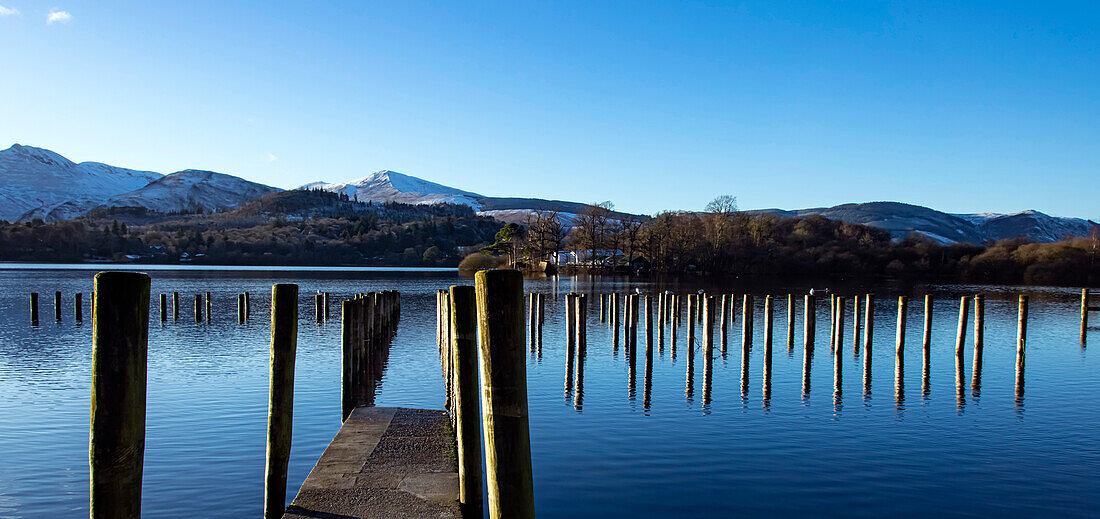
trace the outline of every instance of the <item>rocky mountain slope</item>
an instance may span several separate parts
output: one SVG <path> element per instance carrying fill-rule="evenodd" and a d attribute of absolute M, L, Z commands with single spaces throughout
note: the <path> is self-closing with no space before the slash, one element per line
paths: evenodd
<path fill-rule="evenodd" d="M 164 176 L 135 191 L 111 197 L 102 204 L 103 207 L 142 207 L 149 210 L 163 213 L 180 212 L 218 212 L 236 208 L 250 201 L 281 190 L 276 188 L 252 182 L 230 175 L 208 171 L 196 170 L 184 170 Z"/>

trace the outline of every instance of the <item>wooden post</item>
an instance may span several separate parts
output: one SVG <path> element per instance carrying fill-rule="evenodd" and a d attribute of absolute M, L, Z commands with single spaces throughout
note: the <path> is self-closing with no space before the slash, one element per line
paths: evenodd
<path fill-rule="evenodd" d="M 477 310 L 474 286 L 450 286 L 451 363 L 454 368 L 454 384 L 455 402 L 454 409 L 459 475 L 459 501 L 463 508 L 463 515 L 469 517 L 482 517 L 482 468 L 478 382 Z"/>
<path fill-rule="evenodd" d="M 753 296 L 749 294 L 745 294 L 743 299 L 742 318 L 742 345 L 743 349 L 751 349 L 753 337 Z"/>
<path fill-rule="evenodd" d="M 180 316 L 180 300 L 178 292 L 173 292 L 173 310 L 174 320 L 179 320 Z"/>
<path fill-rule="evenodd" d="M 294 378 L 297 335 L 298 309 L 298 284 L 274 284 L 272 291 L 269 409 L 268 413 L 264 511 L 264 519 L 277 519 L 283 516 L 286 506 L 287 468 L 291 450 Z"/>
<path fill-rule="evenodd" d="M 341 303 L 341 350 L 342 354 L 341 391 L 341 422 L 345 421 L 355 407 L 356 397 L 356 389 L 354 385 L 355 373 L 355 338 L 354 329 L 355 325 L 354 308 L 356 301 L 344 299 Z M 239 297 L 239 319 L 243 319 L 243 303 L 244 297 L 242 293 Z"/>
<path fill-rule="evenodd" d="M 245 320 L 244 299 L 244 294 L 238 294 L 237 299 L 237 312 L 238 324 L 244 324 Z"/>
<path fill-rule="evenodd" d="M 1082 289 L 1081 304 L 1081 313 L 1080 336 L 1080 343 L 1085 345 L 1086 341 L 1087 331 L 1088 326 L 1089 298 L 1090 293 L 1088 289 Z"/>
<path fill-rule="evenodd" d="M 545 318 L 545 295 L 539 292 L 537 299 L 538 306 L 536 318 L 538 327 L 537 334 L 537 339 L 538 347 L 537 352 L 541 357 L 541 350 L 543 334 L 543 325 Z"/>
<path fill-rule="evenodd" d="M 651 350 L 653 341 L 653 309 L 651 297 L 648 294 L 644 296 L 645 329 L 646 345 L 647 350 Z"/>
<path fill-rule="evenodd" d="M 719 319 L 720 345 L 721 351 L 723 354 L 727 352 L 728 327 L 729 315 L 728 317 L 729 298 L 729 294 L 722 294 L 720 301 Z"/>
<path fill-rule="evenodd" d="M 972 381 L 971 386 L 974 391 L 976 397 L 981 385 L 981 374 L 983 361 L 984 341 L 984 296 L 980 295 L 974 295 L 974 347 L 972 369 Z"/>
<path fill-rule="evenodd" d="M 607 294 L 599 294 L 600 306 L 600 322 L 606 322 L 606 302 Z"/>
<path fill-rule="evenodd" d="M 860 340 L 861 318 L 860 309 L 861 311 L 861 298 L 858 294 L 853 297 L 853 352 L 858 356 L 860 348 Z"/>
<path fill-rule="evenodd" d="M 123 272 L 100 272 L 94 277 L 93 318 L 92 391 L 89 452 L 90 472 L 90 518 L 95 519 L 140 518 L 145 435 L 150 281 L 146 274 Z"/>
<path fill-rule="evenodd" d="M 316 293 L 314 297 L 315 309 L 315 321 L 319 323 L 324 322 L 323 296 L 321 293 Z"/>
<path fill-rule="evenodd" d="M 1028 318 L 1028 310 L 1029 296 L 1025 295 L 1019 295 L 1018 302 L 1018 314 L 1017 347 L 1015 379 L 1015 397 L 1018 399 L 1022 398 L 1024 393 L 1024 380 L 1025 358 L 1026 342 Z"/>
<path fill-rule="evenodd" d="M 33 291 L 30 295 L 30 316 L 31 324 L 37 326 L 39 323 L 39 303 L 38 305 L 39 294 Z"/>
<path fill-rule="evenodd" d="M 202 298 L 200 294 L 196 294 L 194 297 L 194 312 L 195 322 L 198 323 L 202 322 Z"/>
<path fill-rule="evenodd" d="M 529 314 L 528 318 L 529 324 L 529 334 L 530 350 L 532 353 L 536 351 L 537 311 L 537 296 L 535 292 L 531 292 L 529 295 Z"/>
<path fill-rule="evenodd" d="M 836 315 L 837 313 L 836 294 L 830 294 L 830 352 L 834 351 L 836 347 Z"/>
<path fill-rule="evenodd" d="M 795 306 L 793 294 L 789 293 L 787 297 L 787 346 L 788 350 L 792 349 L 794 345 L 795 329 L 794 331 L 795 317 Z"/>
<path fill-rule="evenodd" d="M 480 370 L 486 470 L 488 515 L 493 519 L 521 519 L 534 517 L 534 501 L 527 399 L 526 366 L 523 350 L 522 301 L 523 274 L 515 270 L 489 270 L 477 272 L 475 278 L 480 344 Z"/>
<path fill-rule="evenodd" d="M 247 290 L 245 293 L 244 291 L 245 314 L 246 320 L 249 319 L 251 314 L 250 309 L 250 294 Z"/>
<path fill-rule="evenodd" d="M 896 336 L 896 389 L 900 396 L 903 386 L 904 358 L 904 347 L 906 330 L 907 296 L 899 296 L 898 301 Z"/>
<path fill-rule="evenodd" d="M 582 401 L 583 385 L 583 372 L 586 353 L 587 335 L 586 327 L 587 317 L 587 294 L 580 294 L 575 300 L 576 307 L 577 329 L 577 344 L 575 374 L 575 397 L 574 402 L 575 406 L 580 406 Z"/>
<path fill-rule="evenodd" d="M 322 292 L 323 301 L 322 299 L 323 313 L 323 318 L 326 322 L 330 317 L 330 312 L 329 295 L 331 295 L 327 292 Z"/>
<path fill-rule="evenodd" d="M 836 350 L 838 351 L 843 349 L 843 343 L 844 321 L 845 313 L 844 308 L 845 298 L 838 295 L 835 299 L 836 318 L 835 316 L 835 340 Z"/>
<path fill-rule="evenodd" d="M 804 348 L 812 351 L 814 346 L 816 329 L 816 299 L 814 295 L 805 294 L 804 299 Z"/>
<path fill-rule="evenodd" d="M 763 371 L 763 385 L 766 398 L 770 390 L 770 385 L 772 361 L 772 332 L 773 310 L 773 298 L 770 294 L 765 297 L 764 316 L 764 348 Z"/>
<path fill-rule="evenodd" d="M 82 293 L 74 293 L 74 318 L 77 323 L 82 323 L 83 319 Z"/>
<path fill-rule="evenodd" d="M 167 321 L 168 312 L 167 303 L 167 294 L 161 292 L 160 297 L 160 319 L 162 323 Z"/>
<path fill-rule="evenodd" d="M 576 333 L 575 314 L 575 305 L 574 298 L 575 294 L 569 292 L 565 297 L 565 312 L 566 324 L 565 328 L 566 342 L 566 362 L 565 387 L 567 391 L 572 387 L 573 379 L 573 367 L 575 352 Z"/>
<path fill-rule="evenodd" d="M 207 322 L 212 322 L 212 298 L 210 292 L 205 292 L 205 302 L 206 318 Z"/>
<path fill-rule="evenodd" d="M 54 307 L 55 319 L 58 323 L 62 321 L 62 308 L 61 297 L 62 295 L 60 291 L 56 291 L 54 298 Z"/>
<path fill-rule="evenodd" d="M 926 294 L 924 298 L 924 322 L 922 346 L 923 356 L 923 369 L 924 373 L 928 373 L 930 369 L 931 334 L 932 328 L 933 302 L 931 294 Z"/>
<path fill-rule="evenodd" d="M 873 336 L 874 301 L 874 294 L 866 294 L 864 298 L 864 327 L 863 342 L 865 353 L 870 350 L 872 346 Z"/>
<path fill-rule="evenodd" d="M 687 307 L 688 320 L 687 321 L 687 341 L 689 349 L 694 349 L 695 345 L 695 321 L 696 308 L 698 304 L 697 298 L 695 294 L 688 294 Z"/>

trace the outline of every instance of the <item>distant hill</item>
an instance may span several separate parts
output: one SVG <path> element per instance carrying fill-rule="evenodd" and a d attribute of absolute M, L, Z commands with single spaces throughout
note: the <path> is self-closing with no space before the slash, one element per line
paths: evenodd
<path fill-rule="evenodd" d="M 0 220 L 13 221 L 28 221 L 38 218 L 48 221 L 66 220 L 80 216 L 114 196 L 141 188 L 163 176 L 159 173 L 126 169 L 93 162 L 75 163 L 56 153 L 45 149 L 15 144 L 0 152 Z"/>
<path fill-rule="evenodd" d="M 1087 236 L 1096 222 L 1075 218 L 1053 217 L 1037 211 L 1026 211 L 1009 215 L 988 213 L 974 214 L 950 214 L 921 206 L 896 202 L 847 203 L 832 207 L 795 210 L 770 209 L 746 211 L 753 214 L 770 214 L 789 217 L 820 215 L 833 220 L 869 225 L 887 230 L 894 239 L 905 239 L 914 233 L 942 244 L 957 243 L 979 244 L 1008 238 L 1025 237 L 1038 242 L 1051 242 L 1060 240 L 1068 236 Z"/>
<path fill-rule="evenodd" d="M 237 208 L 247 202 L 281 190 L 276 188 L 252 182 L 230 175 L 208 171 L 194 170 L 184 170 L 164 176 L 135 191 L 111 197 L 101 204 L 102 207 L 141 207 L 149 210 L 163 213 L 182 212 L 214 212 Z"/>

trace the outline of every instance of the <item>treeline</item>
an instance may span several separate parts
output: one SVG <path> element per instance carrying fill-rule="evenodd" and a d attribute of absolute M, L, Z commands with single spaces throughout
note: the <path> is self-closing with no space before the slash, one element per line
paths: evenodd
<path fill-rule="evenodd" d="M 38 221 L 13 224 L 0 221 L 0 261 L 80 262 L 105 261 L 148 263 L 237 264 L 248 265 L 361 265 L 454 266 L 469 252 L 490 243 L 500 224 L 493 219 L 478 216 L 470 207 L 454 205 L 371 204 L 351 201 L 345 196 L 321 192 L 291 191 L 273 194 L 233 211 L 207 215 L 163 215 L 141 210 L 119 209 L 76 220 L 48 224 Z"/>
<path fill-rule="evenodd" d="M 547 260 L 555 250 L 576 250 L 577 268 L 601 271 L 679 273 L 693 272 L 723 275 L 902 277 L 963 282 L 1084 285 L 1100 283 L 1100 232 L 1095 228 L 1092 237 L 1067 239 L 1056 243 L 1033 243 L 1025 239 L 1004 240 L 979 246 L 967 244 L 942 245 L 916 234 L 902 241 L 894 241 L 886 231 L 865 225 L 844 223 L 819 216 L 789 218 L 770 215 L 752 215 L 738 211 L 734 197 L 723 196 L 712 201 L 704 212 L 663 212 L 651 217 L 613 217 L 613 205 L 608 202 L 592 205 L 577 218 L 571 232 L 557 234 L 558 227 L 545 220 L 560 218 L 551 214 L 527 220 L 531 226 L 512 231 L 522 262 Z M 504 244 L 494 243 L 494 251 L 508 251 Z"/>

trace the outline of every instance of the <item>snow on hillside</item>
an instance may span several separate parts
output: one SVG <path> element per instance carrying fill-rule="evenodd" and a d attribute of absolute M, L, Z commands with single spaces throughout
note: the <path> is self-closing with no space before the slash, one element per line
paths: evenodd
<path fill-rule="evenodd" d="M 467 205 L 477 210 L 481 208 L 480 200 L 482 195 L 457 189 L 388 170 L 382 170 L 365 177 L 346 183 L 335 183 L 315 182 L 304 185 L 298 189 L 320 189 L 332 192 L 343 193 L 356 200 L 363 202 L 395 202 L 413 204 L 449 203 Z"/>
<path fill-rule="evenodd" d="M 93 162 L 75 163 L 56 153 L 45 149 L 16 144 L 0 152 L 0 219 L 11 221 L 27 221 L 36 218 L 52 221 L 74 218 L 81 215 L 115 195 L 135 190 L 161 177 L 159 173 L 126 169 Z"/>
<path fill-rule="evenodd" d="M 230 175 L 208 171 L 196 170 L 185 170 L 167 175 L 135 191 L 112 197 L 103 203 L 103 207 L 141 207 L 160 212 L 216 212 L 235 208 L 249 201 L 280 190 L 272 187 L 252 182 Z"/>

